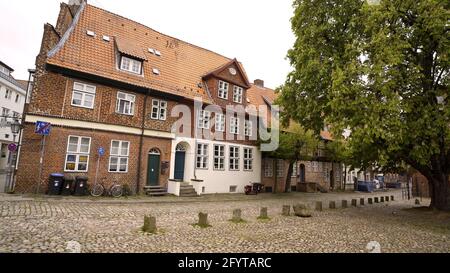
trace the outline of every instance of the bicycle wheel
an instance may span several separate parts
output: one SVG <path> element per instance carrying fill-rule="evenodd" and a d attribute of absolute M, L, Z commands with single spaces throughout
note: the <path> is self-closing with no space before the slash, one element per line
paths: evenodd
<path fill-rule="evenodd" d="M 123 189 L 121 185 L 114 185 L 110 190 L 111 196 L 115 197 L 116 198 L 117 198 L 121 197 L 123 193 Z"/>
<path fill-rule="evenodd" d="M 91 190 L 91 195 L 95 197 L 99 197 L 103 195 L 104 191 L 104 187 L 100 184 L 96 184 L 96 186 L 95 184 Z"/>

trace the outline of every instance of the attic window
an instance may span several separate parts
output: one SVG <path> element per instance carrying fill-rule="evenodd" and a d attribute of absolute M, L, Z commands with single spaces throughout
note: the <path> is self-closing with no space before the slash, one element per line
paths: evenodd
<path fill-rule="evenodd" d="M 160 75 L 160 73 L 159 69 L 155 68 L 154 67 L 153 72 L 155 75 Z"/>
<path fill-rule="evenodd" d="M 93 31 L 87 30 L 87 34 L 88 36 L 95 37 L 95 32 Z"/>
<path fill-rule="evenodd" d="M 153 54 L 155 54 L 155 50 L 153 48 L 149 48 L 148 51 Z"/>
<path fill-rule="evenodd" d="M 154 51 L 156 56 L 161 56 L 161 52 L 157 50 Z"/>
<path fill-rule="evenodd" d="M 105 35 L 103 36 L 103 40 L 109 42 L 110 41 L 110 37 Z"/>
<path fill-rule="evenodd" d="M 142 68 L 142 61 L 141 61 L 134 59 L 129 58 L 124 56 L 121 57 L 120 69 L 124 71 L 126 71 L 137 74 L 141 74 Z"/>

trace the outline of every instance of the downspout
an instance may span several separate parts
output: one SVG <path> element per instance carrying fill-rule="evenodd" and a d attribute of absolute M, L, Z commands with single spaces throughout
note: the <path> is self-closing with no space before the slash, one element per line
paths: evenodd
<path fill-rule="evenodd" d="M 140 193 L 141 177 L 141 173 L 142 167 L 141 169 L 142 157 L 143 141 L 145 129 L 145 124 L 147 104 L 148 96 L 151 90 L 147 90 L 144 101 L 144 108 L 142 112 L 142 116 L 141 131 L 139 147 L 138 161 L 137 174 L 136 193 L 138 196 Z"/>

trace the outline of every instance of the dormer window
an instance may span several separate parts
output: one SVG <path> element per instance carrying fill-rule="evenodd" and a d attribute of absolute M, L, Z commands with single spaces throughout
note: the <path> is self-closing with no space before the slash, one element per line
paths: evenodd
<path fill-rule="evenodd" d="M 120 68 L 121 70 L 133 73 L 138 74 L 140 75 L 142 70 L 142 61 L 122 56 L 121 59 Z"/>
<path fill-rule="evenodd" d="M 229 83 L 223 81 L 219 81 L 218 96 L 220 98 L 224 99 L 228 99 L 228 95 Z"/>
<path fill-rule="evenodd" d="M 242 87 L 234 86 L 233 102 L 234 101 L 236 103 L 242 103 L 243 92 L 243 88 Z"/>

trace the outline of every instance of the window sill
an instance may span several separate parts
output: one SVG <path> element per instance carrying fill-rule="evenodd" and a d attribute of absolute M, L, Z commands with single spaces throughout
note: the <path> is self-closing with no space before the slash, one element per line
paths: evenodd
<path fill-rule="evenodd" d="M 71 104 L 72 107 L 82 108 L 90 110 L 94 110 L 94 107 L 88 107 L 80 105 Z"/>

